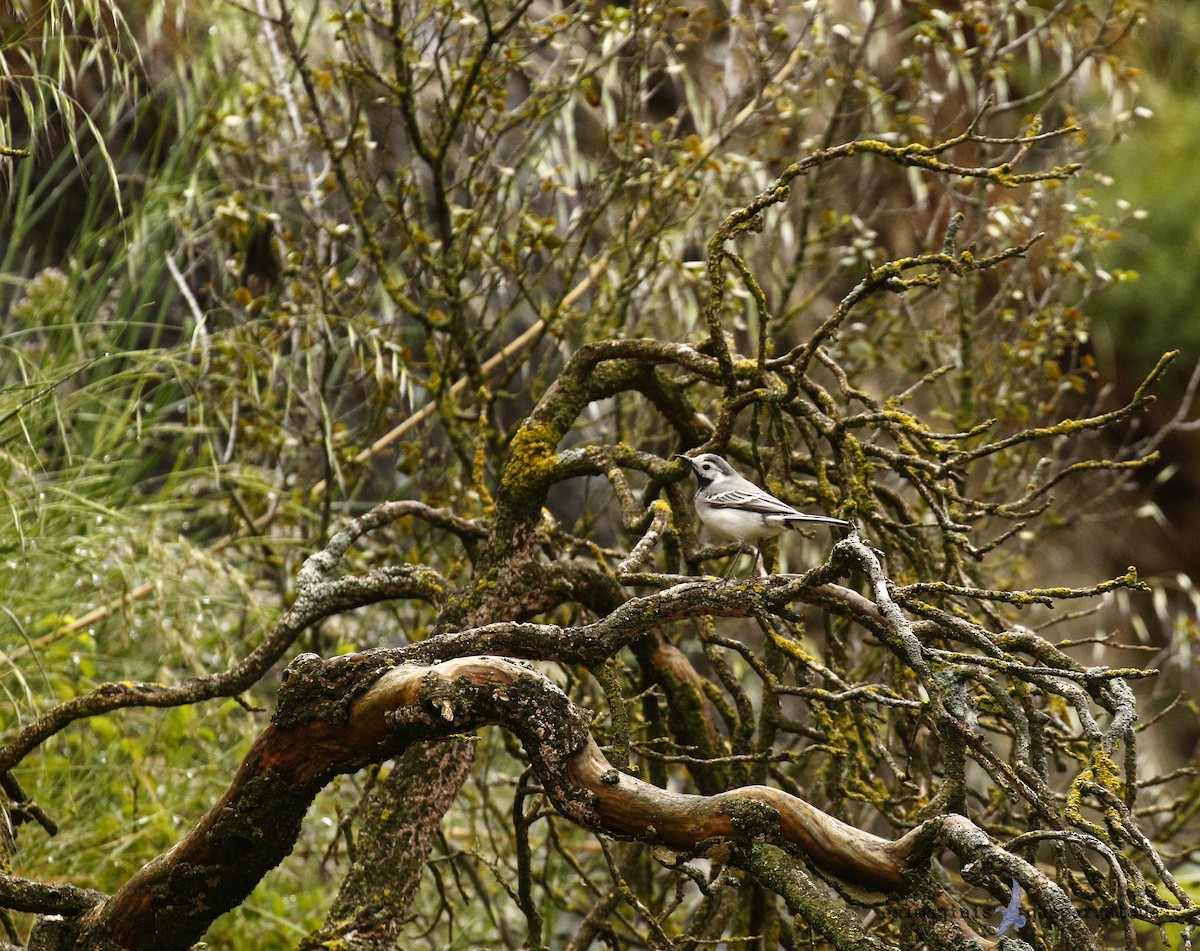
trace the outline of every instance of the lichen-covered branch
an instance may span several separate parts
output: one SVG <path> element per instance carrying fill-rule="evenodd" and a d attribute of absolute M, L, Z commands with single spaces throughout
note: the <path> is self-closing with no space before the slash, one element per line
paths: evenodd
<path fill-rule="evenodd" d="M 619 772 L 600 751 L 587 728 L 591 719 L 541 674 L 499 657 L 465 657 L 435 665 L 361 666 L 357 682 L 339 665 L 306 654 L 293 663 L 275 721 L 260 735 L 222 799 L 176 847 L 145 867 L 109 900 L 87 896 L 89 909 L 77 922 L 76 948 L 113 947 L 167 951 L 189 947 L 215 917 L 238 902 L 290 849 L 312 797 L 331 777 L 399 754 L 412 745 L 497 723 L 518 735 L 539 780 L 560 814 L 594 831 L 686 851 L 732 844 L 743 866 L 821 927 L 857 936 L 843 948 L 880 948 L 884 945 L 845 924 L 830 907 L 816 905 L 782 851 L 771 852 L 754 843 L 766 841 L 805 858 L 824 873 L 868 891 L 904 894 L 920 879 L 937 843 L 948 847 L 962 858 L 967 879 L 1018 877 L 1036 905 L 1050 914 L 1078 948 L 1094 947 L 1089 934 L 1061 890 L 1033 866 L 999 847 L 963 816 L 937 816 L 894 841 L 866 833 L 782 791 L 766 786 L 746 786 L 707 796 L 671 792 Z M 324 701 L 337 693 L 355 696 L 337 712 Z"/>
<path fill-rule="evenodd" d="M 850 827 L 768 787 L 734 791 L 715 797 L 685 796 L 658 789 L 613 770 L 591 739 L 586 716 L 541 675 L 500 658 L 464 658 L 432 667 L 397 666 L 378 676 L 370 667 L 364 669 L 368 684 L 338 683 L 359 695 L 339 722 L 308 716 L 323 709 L 312 697 L 329 689 L 320 661 L 302 656 L 289 670 L 289 688 L 275 722 L 259 737 L 220 803 L 172 850 L 141 870 L 121 891 L 80 918 L 76 948 L 113 947 L 167 951 L 192 945 L 217 915 L 240 902 L 261 877 L 289 851 L 312 797 L 332 776 L 395 755 L 414 742 L 499 722 L 522 737 L 540 778 L 559 810 L 579 823 L 609 834 L 633 836 L 684 848 L 713 837 L 771 833 L 800 846 L 823 868 L 868 886 L 895 889 L 904 884 L 891 844 Z"/>

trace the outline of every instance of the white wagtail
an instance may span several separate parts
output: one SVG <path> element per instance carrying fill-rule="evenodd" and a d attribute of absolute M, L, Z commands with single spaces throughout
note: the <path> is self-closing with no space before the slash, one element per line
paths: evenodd
<path fill-rule="evenodd" d="M 803 514 L 739 475 L 725 459 L 715 453 L 705 453 L 694 457 L 675 454 L 690 465 L 699 485 L 693 502 L 701 522 L 721 537 L 737 542 L 744 549 L 749 544 L 757 548 L 763 540 L 774 537 L 793 527 L 808 523 L 821 523 L 851 528 L 851 523 L 839 518 Z M 734 567 L 731 562 L 726 578 Z"/>

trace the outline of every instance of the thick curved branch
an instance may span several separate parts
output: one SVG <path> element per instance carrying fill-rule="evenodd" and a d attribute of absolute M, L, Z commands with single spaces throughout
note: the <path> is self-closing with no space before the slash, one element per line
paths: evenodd
<path fill-rule="evenodd" d="M 591 718 L 542 675 L 510 661 L 492 657 L 463 658 L 432 666 L 396 666 L 380 675 L 367 663 L 353 677 L 341 666 L 303 654 L 289 667 L 276 718 L 254 743 L 224 796 L 181 842 L 137 872 L 119 892 L 80 920 L 76 947 L 91 948 L 108 941 L 119 948 L 165 951 L 188 948 L 220 914 L 242 902 L 258 881 L 292 849 L 311 799 L 333 776 L 393 757 L 415 741 L 451 735 L 499 722 L 523 741 L 539 778 L 560 813 L 591 829 L 687 849 L 714 838 L 769 835 L 802 850 L 818 866 L 861 887 L 891 891 L 903 889 L 907 841 L 892 842 L 856 829 L 779 790 L 757 785 L 708 797 L 662 790 L 616 771 L 595 745 L 588 727 Z"/>
<path fill-rule="evenodd" d="M 333 776 L 394 757 L 414 743 L 499 723 L 521 739 L 543 789 L 561 814 L 594 831 L 692 851 L 725 841 L 769 840 L 803 856 L 820 870 L 859 888 L 886 893 L 908 893 L 939 843 L 947 845 L 967 863 L 963 875 L 978 882 L 982 873 L 1016 875 L 1039 907 L 1051 911 L 1073 939 L 1087 933 L 1064 894 L 1034 867 L 1000 848 L 963 816 L 937 817 L 893 841 L 862 831 L 789 794 L 767 786 L 747 786 L 708 796 L 681 794 L 618 772 L 596 746 L 589 728 L 590 716 L 540 673 L 499 657 L 464 657 L 432 666 L 404 665 L 380 672 L 365 654 L 356 668 L 302 654 L 287 670 L 276 717 L 254 743 L 224 796 L 181 842 L 137 872 L 118 893 L 78 920 L 74 948 L 182 949 L 199 939 L 215 918 L 242 902 L 259 880 L 291 850 L 313 797 Z M 1093 947 L 1082 937 L 1076 947 Z"/>

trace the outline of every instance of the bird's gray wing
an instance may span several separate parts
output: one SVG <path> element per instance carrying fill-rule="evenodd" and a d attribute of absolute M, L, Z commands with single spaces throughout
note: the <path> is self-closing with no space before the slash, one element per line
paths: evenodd
<path fill-rule="evenodd" d="M 767 516 L 771 515 L 789 517 L 802 516 L 794 508 L 766 493 L 756 490 L 732 489 L 709 495 L 706 500 L 710 505 L 726 508 L 737 508 Z"/>

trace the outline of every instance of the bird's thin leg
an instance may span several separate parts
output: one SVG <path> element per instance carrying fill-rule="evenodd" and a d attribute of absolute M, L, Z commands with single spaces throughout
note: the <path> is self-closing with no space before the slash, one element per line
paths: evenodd
<path fill-rule="evenodd" d="M 746 550 L 744 543 L 739 543 L 739 550 L 733 554 L 725 573 L 722 578 L 722 582 L 728 582 L 738 559 Z"/>

